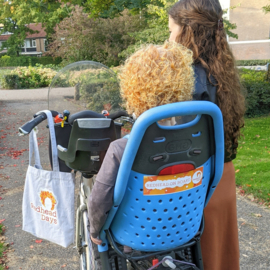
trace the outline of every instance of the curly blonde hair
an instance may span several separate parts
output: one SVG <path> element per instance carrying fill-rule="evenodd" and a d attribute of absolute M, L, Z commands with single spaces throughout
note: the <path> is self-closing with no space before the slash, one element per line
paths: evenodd
<path fill-rule="evenodd" d="M 148 45 L 136 52 L 127 59 L 119 74 L 120 82 L 121 94 L 125 102 L 126 109 L 130 114 L 135 113 L 136 117 L 140 115 L 145 111 L 151 108 L 162 105 L 182 101 L 191 100 L 194 87 L 194 72 L 192 67 L 193 59 L 193 55 L 192 51 L 181 45 L 174 42 L 165 42 L 164 45 Z"/>

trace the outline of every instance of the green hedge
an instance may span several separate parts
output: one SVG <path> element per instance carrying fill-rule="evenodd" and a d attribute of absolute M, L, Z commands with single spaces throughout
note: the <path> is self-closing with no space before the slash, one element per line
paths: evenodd
<path fill-rule="evenodd" d="M 13 66 L 11 67 L 24 66 L 34 66 L 37 64 L 47 65 L 49 64 L 58 65 L 62 62 L 61 58 L 57 57 L 58 58 L 53 58 L 49 56 L 40 57 L 22 56 L 16 57 L 12 57 L 5 55 L 0 58 L 0 67 L 6 67 Z"/>
<path fill-rule="evenodd" d="M 245 69 L 241 69 L 240 72 L 241 80 L 243 85 L 246 90 L 246 116 L 251 117 L 258 116 L 270 113 L 270 84 L 267 80 L 267 72 L 263 71 L 257 71 Z"/>
<path fill-rule="evenodd" d="M 250 66 L 263 65 L 267 65 L 265 64 L 270 63 L 270 59 L 268 60 L 237 60 L 236 63 L 237 66 Z"/>

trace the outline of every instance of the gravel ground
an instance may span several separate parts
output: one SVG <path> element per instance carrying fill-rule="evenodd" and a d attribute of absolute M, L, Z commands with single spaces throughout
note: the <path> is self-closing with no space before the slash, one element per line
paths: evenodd
<path fill-rule="evenodd" d="M 36 238 L 28 233 L 21 230 L 22 220 L 22 215 L 21 208 L 25 174 L 28 166 L 28 137 L 18 137 L 17 134 L 18 127 L 30 119 L 35 112 L 47 108 L 46 96 L 47 92 L 45 88 L 38 90 L 18 90 L 6 91 L 0 90 L 0 124 L 0 198 L 0 219 L 6 219 L 3 223 L 7 229 L 5 235 L 7 238 L 7 243 L 14 243 L 10 246 L 15 250 L 8 253 L 8 263 L 9 269 L 38 270 L 46 270 L 66 269 L 75 270 L 79 268 L 78 256 L 76 251 L 72 246 L 66 249 L 44 240 L 39 244 L 35 242 Z M 239 236 L 241 255 L 240 262 L 241 266 L 241 270 L 254 270 L 258 269 L 265 270 L 270 269 L 270 232 L 269 228 L 270 220 L 270 211 L 267 209 L 249 201 L 245 197 L 238 196 L 238 214 Z M 40 144 L 40 151 L 43 167 L 49 167 L 47 135 L 48 133 L 45 124 L 40 125 L 38 136 Z M 20 155 L 15 159 L 12 151 L 22 151 Z"/>

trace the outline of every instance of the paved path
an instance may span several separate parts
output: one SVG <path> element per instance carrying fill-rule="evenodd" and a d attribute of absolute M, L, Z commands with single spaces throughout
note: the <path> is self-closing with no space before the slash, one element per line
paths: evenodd
<path fill-rule="evenodd" d="M 65 269 L 74 270 L 78 269 L 78 256 L 75 250 L 71 247 L 65 249 L 49 242 L 45 241 L 37 245 L 35 237 L 23 231 L 18 225 L 22 225 L 22 215 L 21 210 L 24 181 L 26 171 L 28 163 L 28 151 L 23 151 L 21 155 L 16 159 L 12 159 L 12 151 L 20 151 L 24 149 L 28 149 L 28 137 L 18 137 L 17 134 L 18 127 L 30 119 L 35 112 L 47 108 L 46 95 L 42 98 L 38 93 L 43 93 L 44 89 L 38 90 L 12 90 L 6 91 L 0 90 L 0 100 L 6 100 L 0 103 L 0 195 L 3 199 L 0 202 L 0 219 L 5 219 L 4 223 L 7 228 L 6 232 L 7 242 L 13 244 L 14 251 L 8 254 L 10 260 L 8 264 L 11 270 L 23 269 L 24 270 L 50 270 Z M 240 261 L 241 265 L 241 270 L 270 270 L 270 211 L 251 202 L 238 195 L 238 214 L 239 236 L 241 255 Z M 48 133 L 44 123 L 40 126 L 38 135 L 40 144 L 42 164 L 46 167 L 49 167 L 47 136 Z M 1 94 L 5 92 L 5 99 Z"/>

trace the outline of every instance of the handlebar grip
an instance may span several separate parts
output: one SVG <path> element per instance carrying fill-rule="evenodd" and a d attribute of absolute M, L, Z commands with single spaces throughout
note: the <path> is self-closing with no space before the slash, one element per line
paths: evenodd
<path fill-rule="evenodd" d="M 30 133 L 32 129 L 40 123 L 47 118 L 46 114 L 43 113 L 39 115 L 33 119 L 26 123 L 22 126 L 19 129 L 19 133 L 23 135 L 26 135 Z"/>
<path fill-rule="evenodd" d="M 121 117 L 122 116 L 124 116 L 129 117 L 128 113 L 125 111 L 118 111 L 118 112 L 110 114 L 108 117 L 109 118 L 114 120 Z"/>

